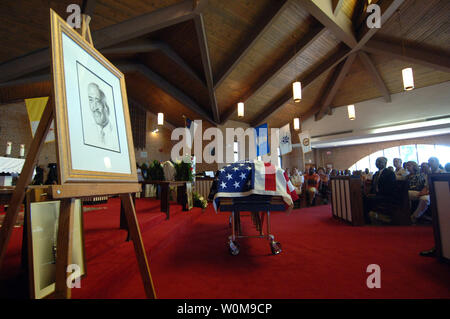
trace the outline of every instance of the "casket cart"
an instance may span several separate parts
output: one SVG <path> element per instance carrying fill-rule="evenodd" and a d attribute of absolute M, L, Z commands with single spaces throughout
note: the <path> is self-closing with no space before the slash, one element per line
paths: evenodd
<path fill-rule="evenodd" d="M 286 211 L 286 204 L 281 196 L 258 195 L 254 194 L 245 197 L 223 198 L 219 198 L 221 212 L 231 212 L 230 220 L 231 234 L 229 237 L 229 252 L 233 255 L 238 255 L 240 251 L 240 246 L 236 239 L 245 238 L 261 238 L 269 240 L 270 247 L 272 254 L 277 255 L 282 251 L 280 242 L 275 241 L 275 236 L 271 233 L 270 220 L 270 213 L 276 211 Z M 245 212 L 249 212 L 254 226 L 259 233 L 259 235 L 250 236 L 242 234 L 241 219 Z M 264 234 L 264 222 L 266 222 L 266 231 Z"/>

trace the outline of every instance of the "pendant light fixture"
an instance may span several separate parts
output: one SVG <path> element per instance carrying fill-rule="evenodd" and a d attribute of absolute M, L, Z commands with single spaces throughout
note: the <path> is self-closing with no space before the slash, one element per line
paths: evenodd
<path fill-rule="evenodd" d="M 240 118 L 244 117 L 244 104 L 243 102 L 239 102 L 237 106 L 238 106 L 238 117 Z"/>
<path fill-rule="evenodd" d="M 301 93 L 301 82 L 297 81 L 295 82 L 294 82 L 292 86 L 293 86 L 293 98 L 295 103 L 299 103 L 300 102 L 302 97 Z"/>
<path fill-rule="evenodd" d="M 405 91 L 409 91 L 414 89 L 414 79 L 413 72 L 412 68 L 408 67 L 403 69 L 402 72 L 403 86 Z M 404 40 L 404 36 L 402 31 L 402 27 L 400 17 L 400 12 L 401 11 L 397 10 L 398 15 L 398 19 L 400 31 L 400 33 L 402 37 L 401 43 L 402 47 L 402 53 L 403 57 L 405 55 Z"/>
<path fill-rule="evenodd" d="M 157 124 L 159 125 L 163 125 L 164 123 L 164 114 L 162 113 L 158 113 L 157 118 Z"/>
<path fill-rule="evenodd" d="M 294 130 L 298 130 L 297 131 L 300 129 L 300 119 L 298 118 L 294 118 L 293 122 Z"/>
<path fill-rule="evenodd" d="M 348 116 L 350 120 L 355 120 L 356 116 L 355 111 L 355 106 L 353 105 L 348 105 Z"/>
<path fill-rule="evenodd" d="M 414 89 L 414 81 L 413 72 L 412 68 L 406 68 L 402 70 L 403 83 L 404 89 L 405 91 L 409 91 Z"/>
<path fill-rule="evenodd" d="M 299 103 L 301 101 L 302 97 L 302 95 L 301 82 L 297 80 L 292 84 L 293 94 L 293 99 L 295 103 Z M 295 58 L 297 53 L 296 50 L 296 44 L 295 42 L 294 51 L 294 56 Z M 294 62 L 294 74 L 295 76 L 296 64 L 297 64 L 295 60 Z"/>

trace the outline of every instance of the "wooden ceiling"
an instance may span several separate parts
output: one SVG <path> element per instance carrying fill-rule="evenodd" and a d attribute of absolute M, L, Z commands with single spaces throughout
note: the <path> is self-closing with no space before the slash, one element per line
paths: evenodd
<path fill-rule="evenodd" d="M 413 68 L 416 89 L 450 80 L 450 0 L 371 0 L 381 7 L 382 28 L 369 30 L 365 25 L 367 1 L 363 0 L 86 0 L 22 0 L 0 2 L 0 104 L 27 98 L 51 94 L 49 67 L 49 7 L 67 18 L 66 8 L 70 3 L 78 4 L 92 17 L 91 28 L 95 46 L 126 74 L 128 96 L 136 103 L 155 113 L 163 110 L 167 121 L 177 126 L 185 124 L 182 115 L 207 120 L 208 126 L 225 123 L 228 119 L 241 120 L 254 126 L 267 121 L 271 127 L 280 127 L 296 117 L 306 118 L 314 115 L 318 121 L 335 107 L 380 97 L 380 103 L 389 103 L 391 94 L 402 92 L 401 69 L 408 66 Z M 302 101 L 296 104 L 292 101 L 291 83 L 297 79 L 303 83 Z M 245 117 L 240 119 L 236 115 L 236 103 L 245 101 Z"/>

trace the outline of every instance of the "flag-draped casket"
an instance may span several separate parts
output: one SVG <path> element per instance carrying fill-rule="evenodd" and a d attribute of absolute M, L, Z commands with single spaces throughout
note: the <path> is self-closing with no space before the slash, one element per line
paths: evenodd
<path fill-rule="evenodd" d="M 214 206 L 217 212 L 220 208 L 220 198 L 239 198 L 256 195 L 271 196 L 281 196 L 286 207 L 291 207 L 294 201 L 298 199 L 295 189 L 284 170 L 262 161 L 255 160 L 253 161 L 241 162 L 230 164 L 219 170 L 217 175 L 218 179 L 216 185 L 216 192 L 214 198 Z"/>

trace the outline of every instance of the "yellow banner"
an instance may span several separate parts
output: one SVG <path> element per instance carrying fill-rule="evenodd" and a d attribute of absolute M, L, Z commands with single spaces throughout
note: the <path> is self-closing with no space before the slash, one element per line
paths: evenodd
<path fill-rule="evenodd" d="M 44 110 L 48 102 L 49 97 L 40 97 L 38 98 L 25 99 L 25 102 L 30 122 L 30 126 L 32 135 L 34 137 L 36 131 Z M 46 138 L 45 142 L 51 142 L 55 140 L 54 129 L 54 123 L 52 122 L 51 126 Z"/>

